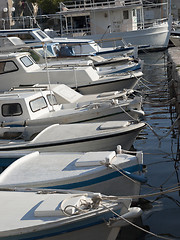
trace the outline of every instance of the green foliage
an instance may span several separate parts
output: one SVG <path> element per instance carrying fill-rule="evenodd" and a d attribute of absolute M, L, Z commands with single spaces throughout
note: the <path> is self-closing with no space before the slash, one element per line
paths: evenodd
<path fill-rule="evenodd" d="M 28 2 L 33 3 L 37 3 L 38 5 L 42 10 L 44 14 L 49 14 L 57 12 L 59 10 L 59 6 L 60 0 L 28 0 Z"/>

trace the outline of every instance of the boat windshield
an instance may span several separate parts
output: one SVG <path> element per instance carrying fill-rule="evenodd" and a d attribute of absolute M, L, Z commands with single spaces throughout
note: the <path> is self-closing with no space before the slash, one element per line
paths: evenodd
<path fill-rule="evenodd" d="M 48 94 L 47 97 L 48 101 L 51 106 L 54 105 L 58 105 L 56 98 L 53 94 Z"/>
<path fill-rule="evenodd" d="M 41 97 L 37 98 L 31 101 L 30 101 L 29 105 L 30 103 L 30 107 L 32 111 L 33 112 L 34 112 L 38 111 L 47 107 L 47 103 L 44 97 Z"/>

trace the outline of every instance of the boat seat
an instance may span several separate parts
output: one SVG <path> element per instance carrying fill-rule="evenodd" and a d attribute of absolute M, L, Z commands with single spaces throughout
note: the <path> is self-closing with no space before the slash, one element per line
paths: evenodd
<path fill-rule="evenodd" d="M 106 122 L 100 125 L 99 128 L 101 130 L 112 129 L 117 128 L 121 128 L 126 127 L 130 125 L 130 122 L 128 121 L 123 121 L 117 122 L 119 121 L 115 122 L 117 121 L 112 121 L 112 122 L 110 121 L 108 122 Z"/>
<path fill-rule="evenodd" d="M 68 197 L 64 199 L 64 194 L 59 194 L 55 195 L 50 195 L 35 209 L 34 214 L 35 217 L 53 217 L 60 216 L 64 217 L 64 215 L 72 215 L 76 213 L 77 209 L 77 208 L 81 208 L 81 203 L 91 200 L 91 198 L 88 198 L 84 195 L 79 195 L 74 194 L 73 196 L 71 193 L 71 197 L 67 196 Z"/>
<path fill-rule="evenodd" d="M 106 151 L 102 152 L 88 152 L 86 153 L 82 156 L 75 162 L 75 166 L 78 167 L 99 166 L 103 164 L 100 162 L 111 163 L 112 161 L 112 160 L 116 155 L 115 151 Z"/>

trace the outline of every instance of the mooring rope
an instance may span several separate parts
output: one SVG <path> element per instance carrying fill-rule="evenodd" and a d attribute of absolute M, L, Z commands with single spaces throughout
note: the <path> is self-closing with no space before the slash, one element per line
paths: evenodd
<path fill-rule="evenodd" d="M 136 121 L 138 120 L 131 115 L 118 103 L 118 107 L 131 119 L 135 121 Z"/>
<path fill-rule="evenodd" d="M 161 195 L 164 195 L 170 193 L 175 192 L 180 190 L 180 186 L 175 186 L 177 187 L 168 188 L 165 190 L 164 190 L 157 192 L 150 193 L 137 195 L 121 196 L 103 196 L 103 199 L 112 200 L 112 201 L 126 199 L 135 199 L 146 198 L 153 197 Z"/>
<path fill-rule="evenodd" d="M 101 202 L 100 204 L 105 208 L 112 212 L 112 213 L 118 217 L 126 222 L 130 225 L 140 230 L 153 236 L 158 238 L 168 240 L 172 240 L 172 238 L 170 238 L 162 236 L 159 235 L 149 231 L 145 229 L 130 221 L 121 215 L 120 215 L 117 213 L 112 209 L 108 207 L 104 204 Z"/>
<path fill-rule="evenodd" d="M 163 100 L 163 105 L 175 103 L 176 100 L 177 99 L 173 97 L 173 98 L 165 102 Z M 158 103 L 154 101 L 147 101 L 143 100 L 143 103 L 147 104 L 158 105 L 159 105 L 159 101 Z"/>
<path fill-rule="evenodd" d="M 177 123 L 180 118 L 180 115 L 178 115 L 178 116 L 172 125 L 169 131 L 163 136 L 158 135 L 155 131 L 150 125 L 150 123 L 149 125 L 146 121 L 146 124 L 158 139 L 160 142 L 164 137 L 165 139 L 168 135 L 169 137 L 169 135 L 172 131 L 174 128 L 174 127 Z"/>
<path fill-rule="evenodd" d="M 128 174 L 125 174 L 123 169 L 122 168 L 118 168 L 115 164 L 112 164 L 108 162 L 109 163 L 102 161 L 101 160 L 101 164 L 106 166 L 107 167 L 111 168 L 112 169 L 113 169 L 121 174 L 126 178 L 131 181 L 137 184 L 139 184 L 139 182 L 135 180 L 128 176 L 126 175 Z"/>

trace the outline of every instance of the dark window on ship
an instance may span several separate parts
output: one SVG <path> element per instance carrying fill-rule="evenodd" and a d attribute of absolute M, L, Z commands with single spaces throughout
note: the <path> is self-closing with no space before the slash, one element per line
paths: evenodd
<path fill-rule="evenodd" d="M 133 9 L 133 17 L 137 16 L 136 15 L 136 11 L 137 10 Z"/>
<path fill-rule="evenodd" d="M 50 105 L 57 105 L 58 104 L 55 96 L 51 94 L 48 94 L 47 97 L 48 101 Z"/>
<path fill-rule="evenodd" d="M 30 109 L 31 107 L 32 112 L 34 112 L 38 111 L 47 107 L 47 104 L 45 99 L 43 98 L 45 97 L 41 97 L 37 98 L 31 101 L 30 101 L 29 105 L 30 103 Z"/>
<path fill-rule="evenodd" d="M 2 114 L 4 117 L 13 116 L 18 116 L 22 114 L 23 113 L 21 105 L 18 103 L 11 103 L 9 104 L 3 104 L 2 107 L 1 112 L 2 110 Z"/>
<path fill-rule="evenodd" d="M 129 14 L 128 10 L 124 10 L 126 11 L 123 11 L 123 19 L 129 19 Z"/>
<path fill-rule="evenodd" d="M 17 71 L 18 69 L 17 65 L 12 61 L 6 61 L 4 62 L 0 62 L 0 74 L 2 74 L 10 72 Z"/>

